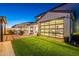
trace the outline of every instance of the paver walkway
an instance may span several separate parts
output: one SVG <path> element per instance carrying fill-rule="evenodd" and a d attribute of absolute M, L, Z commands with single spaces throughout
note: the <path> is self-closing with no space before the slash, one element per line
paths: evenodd
<path fill-rule="evenodd" d="M 4 42 L 0 42 L 0 56 L 14 56 L 14 54 L 15 56 L 14 51 L 12 47 L 11 41 L 6 41 Z"/>
<path fill-rule="evenodd" d="M 0 56 L 14 56 L 14 54 L 15 56 L 14 51 L 12 47 L 11 40 L 15 40 L 21 38 L 28 37 L 25 35 L 5 35 L 4 38 L 4 42 L 0 42 Z"/>

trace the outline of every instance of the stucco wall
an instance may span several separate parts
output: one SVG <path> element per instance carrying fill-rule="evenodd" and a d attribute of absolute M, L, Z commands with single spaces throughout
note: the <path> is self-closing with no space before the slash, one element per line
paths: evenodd
<path fill-rule="evenodd" d="M 62 17 L 66 16 L 70 17 L 70 14 L 69 13 L 65 13 L 57 12 L 59 13 L 53 12 L 49 12 L 43 16 L 38 22 L 46 21 L 49 20 Z"/>
<path fill-rule="evenodd" d="M 72 28 L 71 23 L 71 19 L 69 18 L 64 18 L 64 37 L 66 38 L 70 38 L 71 36 L 72 32 L 71 31 Z M 71 39 L 68 40 L 70 41 Z"/>

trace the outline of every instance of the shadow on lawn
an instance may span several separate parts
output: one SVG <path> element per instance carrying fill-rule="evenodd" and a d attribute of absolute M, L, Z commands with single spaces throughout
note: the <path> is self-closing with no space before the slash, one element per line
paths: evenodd
<path fill-rule="evenodd" d="M 14 49 L 14 51 L 17 57 L 18 56 L 23 56 L 27 55 L 28 56 L 32 54 L 32 51 L 30 47 L 31 44 L 29 42 L 29 44 L 24 42 L 22 39 L 20 40 L 16 40 L 12 41 L 12 45 Z M 27 48 L 26 49 L 26 47 L 27 47 Z"/>
<path fill-rule="evenodd" d="M 41 53 L 41 49 L 38 45 L 38 47 L 34 46 L 31 42 L 27 42 L 24 40 L 17 40 L 15 41 L 16 40 L 12 41 L 12 46 L 13 44 L 14 51 L 17 57 L 18 56 L 41 56 L 46 55 L 44 53 L 46 52 L 42 50 L 42 51 Z M 36 51 L 36 49 L 37 49 L 37 50 Z"/>
<path fill-rule="evenodd" d="M 71 45 L 69 44 L 71 46 L 69 46 L 62 44 L 57 43 L 49 40 L 47 39 L 39 38 L 39 39 L 52 43 L 56 44 L 56 45 L 64 47 L 70 49 L 77 51 L 79 51 L 79 49 L 76 49 L 76 46 L 75 48 Z M 69 43 L 63 42 L 66 44 L 67 44 Z M 62 43 L 61 41 L 60 43 Z"/>
<path fill-rule="evenodd" d="M 49 54 L 51 53 L 47 54 L 47 52 L 45 55 L 45 50 L 44 52 L 38 45 L 38 47 L 33 45 L 30 41 L 26 42 L 25 39 L 19 39 L 21 40 L 16 40 L 12 41 L 12 46 L 13 44 L 14 51 L 17 56 L 26 56 L 24 55 L 31 56 L 43 56 L 44 54 L 44 56 L 47 55 L 45 56 L 50 55 L 57 55 L 59 53 L 55 54 Z M 52 41 L 47 39 L 38 37 L 37 39 L 41 40 L 52 43 L 53 44 L 66 48 L 70 49 L 74 51 L 75 49 L 75 51 L 79 51 L 79 49 L 77 49 L 77 48 L 70 45 L 66 45 L 61 42 L 58 43 L 53 41 L 52 39 Z M 30 37 L 33 39 L 31 40 L 36 39 L 36 37 L 32 37 L 34 38 Z M 28 40 L 28 39 L 27 38 L 27 40 Z M 53 46 L 53 45 L 52 44 L 52 46 Z M 36 49 L 37 49 L 37 50 L 36 51 Z M 61 55 L 61 54 L 60 53 L 60 55 Z"/>

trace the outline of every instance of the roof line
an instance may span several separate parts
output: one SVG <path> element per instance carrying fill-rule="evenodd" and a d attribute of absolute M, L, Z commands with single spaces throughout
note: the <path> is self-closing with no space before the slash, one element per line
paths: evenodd
<path fill-rule="evenodd" d="M 59 5 L 46 11 L 42 13 L 38 14 L 40 15 L 34 16 L 37 17 L 48 12 L 49 11 L 53 10 L 66 4 L 68 3 L 63 3 Z"/>

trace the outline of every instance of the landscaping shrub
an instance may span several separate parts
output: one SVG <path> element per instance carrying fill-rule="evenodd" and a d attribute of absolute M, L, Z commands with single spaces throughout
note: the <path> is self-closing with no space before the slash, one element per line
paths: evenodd
<path fill-rule="evenodd" d="M 24 33 L 24 31 L 20 30 L 19 31 L 19 35 L 23 35 Z"/>
<path fill-rule="evenodd" d="M 15 30 L 8 30 L 8 32 L 10 35 L 15 34 Z"/>
<path fill-rule="evenodd" d="M 39 36 L 39 33 L 37 33 L 37 36 Z"/>
<path fill-rule="evenodd" d="M 79 44 L 79 33 L 74 33 L 72 36 L 71 43 L 74 45 L 78 46 Z"/>

